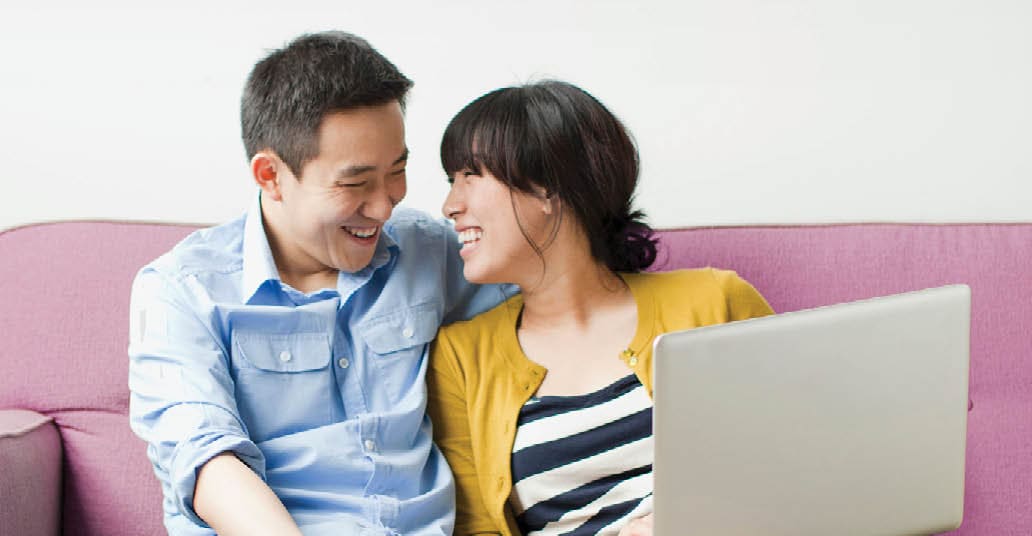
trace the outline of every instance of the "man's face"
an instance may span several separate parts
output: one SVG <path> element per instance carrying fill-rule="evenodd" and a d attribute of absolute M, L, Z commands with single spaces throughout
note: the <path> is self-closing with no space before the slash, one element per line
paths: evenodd
<path fill-rule="evenodd" d="M 280 270 L 303 276 L 319 272 L 356 272 L 370 264 L 384 222 L 390 217 L 393 207 L 405 196 L 407 152 L 402 112 L 397 101 L 386 104 L 331 113 L 324 118 L 318 131 L 319 155 L 305 164 L 298 179 L 283 164 L 277 172 L 280 195 L 277 218 L 265 218 L 273 227 L 273 250 Z"/>

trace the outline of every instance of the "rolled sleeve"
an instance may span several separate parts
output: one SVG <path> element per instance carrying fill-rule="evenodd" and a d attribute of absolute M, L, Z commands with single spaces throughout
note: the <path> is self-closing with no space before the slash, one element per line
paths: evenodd
<path fill-rule="evenodd" d="M 202 319 L 210 317 L 200 300 L 192 299 L 184 282 L 166 277 L 151 268 L 145 268 L 134 281 L 130 307 L 130 337 L 129 352 L 130 424 L 134 432 L 148 444 L 148 453 L 166 496 L 184 516 L 201 526 L 207 526 L 193 511 L 193 496 L 197 472 L 207 461 L 222 452 L 231 451 L 264 479 L 265 463 L 262 453 L 250 439 L 237 409 L 227 353 L 213 327 Z"/>
<path fill-rule="evenodd" d="M 170 474 L 169 482 L 174 495 L 174 500 L 179 512 L 201 526 L 207 526 L 203 520 L 198 517 L 193 507 L 193 500 L 197 474 L 200 468 L 212 458 L 223 452 L 232 452 L 260 476 L 264 481 L 265 477 L 265 464 L 263 455 L 253 442 L 246 437 L 241 437 L 235 430 L 208 430 L 187 440 L 181 441 L 175 446 L 169 457 Z"/>

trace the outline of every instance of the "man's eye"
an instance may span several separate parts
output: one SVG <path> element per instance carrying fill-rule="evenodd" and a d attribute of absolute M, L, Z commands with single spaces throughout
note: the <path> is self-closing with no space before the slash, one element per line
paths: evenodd
<path fill-rule="evenodd" d="M 397 176 L 404 175 L 406 172 L 406 168 L 402 168 L 393 172 L 392 171 L 392 175 Z"/>
<path fill-rule="evenodd" d="M 337 186 L 344 188 L 355 188 L 363 186 L 366 184 L 366 180 L 361 182 L 353 183 L 337 183 Z"/>

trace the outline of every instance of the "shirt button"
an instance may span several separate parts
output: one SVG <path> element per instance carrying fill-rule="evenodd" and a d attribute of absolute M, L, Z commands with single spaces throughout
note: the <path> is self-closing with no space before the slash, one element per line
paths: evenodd
<path fill-rule="evenodd" d="M 290 361 L 292 359 L 292 355 L 289 351 L 283 350 L 285 351 L 280 352 L 279 356 L 278 356 L 280 361 L 285 363 Z"/>
<path fill-rule="evenodd" d="M 411 326 L 407 326 L 402 330 L 402 335 L 407 338 L 412 338 L 414 334 L 414 330 Z"/>
<path fill-rule="evenodd" d="M 350 364 L 348 359 L 346 358 L 340 358 L 338 362 L 340 368 L 344 369 L 348 368 L 349 364 Z"/>
<path fill-rule="evenodd" d="M 370 439 L 366 439 L 364 442 L 364 446 L 367 451 L 375 451 L 375 446 L 376 446 L 374 441 Z"/>
<path fill-rule="evenodd" d="M 628 360 L 628 364 L 633 367 L 634 366 L 636 366 L 638 362 L 638 358 L 636 357 L 632 357 Z"/>

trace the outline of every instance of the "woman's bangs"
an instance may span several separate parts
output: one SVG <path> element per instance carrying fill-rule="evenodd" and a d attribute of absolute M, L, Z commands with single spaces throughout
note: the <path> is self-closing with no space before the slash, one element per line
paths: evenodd
<path fill-rule="evenodd" d="M 516 161 L 519 136 L 515 130 L 519 122 L 512 120 L 510 107 L 514 104 L 511 99 L 503 99 L 503 89 L 488 94 L 473 102 L 465 108 L 454 118 L 445 131 L 441 149 L 442 164 L 448 176 L 463 170 L 468 170 L 477 174 L 489 173 L 504 182 L 518 175 L 518 170 L 512 168 Z"/>

